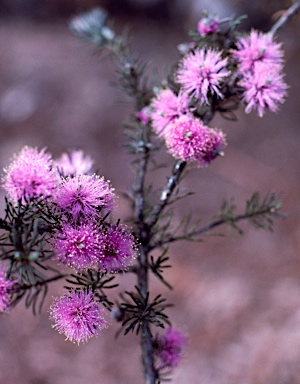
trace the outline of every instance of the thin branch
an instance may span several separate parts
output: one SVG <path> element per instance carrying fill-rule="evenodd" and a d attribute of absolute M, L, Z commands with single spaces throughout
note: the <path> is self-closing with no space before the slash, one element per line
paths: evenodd
<path fill-rule="evenodd" d="M 269 32 L 270 34 L 275 35 L 292 17 L 300 8 L 300 0 L 296 0 L 283 14 L 275 23 L 272 27 Z"/>
<path fill-rule="evenodd" d="M 137 172 L 135 184 L 133 188 L 134 196 L 134 216 L 137 223 L 143 223 L 144 219 L 144 213 L 145 195 L 144 191 L 145 183 L 145 179 L 149 158 L 149 150 L 145 144 L 144 148 L 144 152 L 142 157 L 139 163 L 139 168 Z"/>
<path fill-rule="evenodd" d="M 41 286 L 45 285 L 51 282 L 56 281 L 63 278 L 71 276 L 68 274 L 61 274 L 59 275 L 58 275 L 42 281 L 37 281 L 36 283 L 32 284 L 24 284 L 22 285 L 16 284 L 16 287 L 17 291 L 15 292 L 19 292 L 21 290 L 25 290 L 23 291 L 30 289 L 34 287 Z"/>
<path fill-rule="evenodd" d="M 152 337 L 148 322 L 142 325 L 142 349 L 143 355 L 142 355 L 144 371 L 145 380 L 145 384 L 155 384 L 156 382 L 157 377 L 157 373 L 154 367 L 153 352 Z"/>
<path fill-rule="evenodd" d="M 165 207 L 168 203 L 171 196 L 176 186 L 177 186 L 181 176 L 186 166 L 186 162 L 182 161 L 183 160 L 178 160 L 175 164 L 171 175 L 168 179 L 165 187 L 162 191 L 160 197 L 160 201 L 154 207 L 147 220 L 147 224 L 151 229 L 155 225 L 158 220 L 161 213 Z"/>
<path fill-rule="evenodd" d="M 221 225 L 228 223 L 236 223 L 240 221 L 249 219 L 268 214 L 275 214 L 269 209 L 271 208 L 267 208 L 262 210 L 250 213 L 241 214 L 229 219 L 228 217 L 213 221 L 208 225 L 196 230 L 187 233 L 182 235 L 170 237 L 164 240 L 159 241 L 149 247 L 149 252 L 152 250 L 177 241 L 184 240 L 194 240 L 193 237 L 201 235 Z"/>

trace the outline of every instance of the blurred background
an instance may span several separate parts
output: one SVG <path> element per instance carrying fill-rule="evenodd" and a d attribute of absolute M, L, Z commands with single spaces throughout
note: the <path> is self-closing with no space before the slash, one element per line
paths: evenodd
<path fill-rule="evenodd" d="M 183 186 L 195 192 L 176 213 L 176 221 L 190 209 L 205 224 L 219 208 L 223 199 L 235 196 L 238 208 L 243 210 L 243 203 L 254 191 L 281 192 L 287 218 L 276 222 L 273 233 L 256 231 L 246 226 L 243 237 L 207 237 L 203 243 L 179 243 L 169 251 L 174 266 L 166 275 L 175 290 L 169 291 L 157 281 L 152 281 L 155 292 L 160 292 L 176 305 L 168 312 L 174 325 L 184 331 L 190 339 L 184 362 L 173 375 L 173 383 L 230 384 L 300 384 L 300 211 L 299 206 L 300 184 L 299 172 L 300 158 L 299 102 L 300 32 L 298 15 L 279 32 L 278 40 L 284 42 L 286 82 L 290 85 L 289 96 L 278 114 L 267 113 L 262 120 L 253 112 L 248 116 L 240 109 L 237 122 L 229 122 L 216 115 L 210 126 L 222 128 L 227 133 L 228 145 L 224 158 L 217 160 L 204 170 L 193 170 L 183 182 Z M 267 32 L 277 12 L 290 6 L 289 0 L 254 0 L 247 2 L 236 0 L 97 0 L 0 0 L 0 169 L 9 164 L 12 155 L 26 145 L 46 148 L 56 157 L 69 148 L 80 148 L 93 157 L 101 175 L 109 179 L 119 195 L 118 215 L 123 219 L 128 212 L 127 202 L 122 199 L 122 193 L 130 188 L 134 176 L 128 165 L 130 158 L 120 144 L 123 140 L 122 123 L 132 111 L 130 101 L 115 87 L 110 84 L 115 78 L 111 63 L 96 55 L 93 47 L 83 43 L 71 34 L 68 27 L 70 17 L 100 5 L 111 14 L 117 32 L 129 25 L 133 46 L 143 60 L 150 60 L 149 75 L 157 68 L 159 76 L 179 57 L 175 46 L 187 39 L 187 30 L 194 28 L 204 9 L 223 17 L 248 13 L 248 19 L 242 24 L 243 28 L 255 27 Z M 100 337 L 80 346 L 64 341 L 64 337 L 52 329 L 47 310 L 52 296 L 62 293 L 62 283 L 52 285 L 41 316 L 35 316 L 21 304 L 9 314 L 0 318 L 0 383 L 11 384 L 116 384 L 142 384 L 139 343 L 134 335 L 114 337 L 119 327 L 115 323 Z M 127 289 L 132 285 L 131 276 L 122 276 L 120 282 Z"/>

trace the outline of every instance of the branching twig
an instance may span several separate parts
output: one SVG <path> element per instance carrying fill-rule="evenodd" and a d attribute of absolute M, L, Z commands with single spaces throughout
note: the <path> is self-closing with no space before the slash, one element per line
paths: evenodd
<path fill-rule="evenodd" d="M 241 214 L 231 218 L 223 218 L 216 220 L 205 226 L 196 230 L 187 233 L 182 235 L 176 236 L 171 236 L 163 240 L 159 241 L 154 244 L 150 246 L 149 251 L 177 241 L 184 240 L 194 240 L 193 238 L 196 236 L 202 235 L 210 231 L 215 228 L 220 226 L 224 224 L 234 224 L 238 222 L 243 220 L 247 220 L 262 216 L 269 214 L 277 215 L 273 213 L 270 208 L 266 208 L 255 212 Z"/>
<path fill-rule="evenodd" d="M 60 274 L 42 281 L 38 281 L 33 284 L 25 284 L 19 285 L 21 284 L 15 284 L 14 291 L 18 292 L 22 290 L 25 291 L 34 287 L 42 286 L 47 284 L 70 276 L 69 274 Z"/>
<path fill-rule="evenodd" d="M 134 198 L 134 216 L 137 224 L 143 223 L 144 219 L 144 213 L 145 195 L 144 191 L 145 183 L 145 178 L 147 170 L 147 167 L 149 159 L 149 149 L 145 145 L 143 155 L 139 163 L 139 168 L 137 172 L 135 184 L 133 188 Z"/>
<path fill-rule="evenodd" d="M 269 32 L 270 34 L 275 35 L 289 20 L 300 8 L 300 0 L 296 0 L 282 15 L 275 23 L 272 27 Z"/>
<path fill-rule="evenodd" d="M 147 225 L 151 228 L 156 224 L 163 210 L 167 204 L 174 190 L 178 184 L 181 176 L 186 166 L 186 162 L 182 161 L 183 160 L 178 160 L 175 164 L 171 175 L 168 179 L 167 183 L 165 187 L 162 191 L 160 197 L 160 201 L 154 207 L 147 220 Z"/>

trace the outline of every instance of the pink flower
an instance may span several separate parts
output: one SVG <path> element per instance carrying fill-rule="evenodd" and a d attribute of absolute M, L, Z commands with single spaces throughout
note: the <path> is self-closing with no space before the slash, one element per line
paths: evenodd
<path fill-rule="evenodd" d="M 115 196 L 113 192 L 113 188 L 110 187 L 109 182 L 104 180 L 104 178 L 96 175 L 76 175 L 73 177 L 68 177 L 61 183 L 53 200 L 62 211 L 64 213 L 71 216 L 75 222 L 81 219 L 85 220 L 92 217 L 98 217 L 102 208 L 109 210 L 113 208 Z"/>
<path fill-rule="evenodd" d="M 221 99 L 223 96 L 219 89 L 220 84 L 230 73 L 226 68 L 228 58 L 222 59 L 222 52 L 207 48 L 202 49 L 198 49 L 193 52 L 186 55 L 179 64 L 179 68 L 175 76 L 176 81 L 180 83 L 183 91 L 198 99 L 200 103 L 204 103 L 209 104 L 208 97 L 209 94 L 217 94 Z"/>
<path fill-rule="evenodd" d="M 95 268 L 97 266 L 99 259 L 99 232 L 93 224 L 89 223 L 78 226 L 73 226 L 67 223 L 63 223 L 60 231 L 56 231 L 56 236 L 52 238 L 52 241 L 54 253 L 54 259 L 58 259 L 60 263 L 71 267 L 78 271 Z"/>
<path fill-rule="evenodd" d="M 215 17 L 211 16 L 205 16 L 201 18 L 198 23 L 198 32 L 199 32 L 201 36 L 206 36 L 207 34 L 215 32 L 219 27 L 219 19 Z"/>
<path fill-rule="evenodd" d="M 121 270 L 124 270 L 130 266 L 137 255 L 137 245 L 132 234 L 124 227 L 119 224 L 117 225 L 111 225 L 104 227 L 100 234 L 99 246 L 100 252 L 100 257 L 98 266 L 99 270 L 104 272 L 109 273 L 117 272 Z"/>
<path fill-rule="evenodd" d="M 55 298 L 50 310 L 50 317 L 54 322 L 53 328 L 54 328 L 60 332 L 65 334 L 67 340 L 78 343 L 87 341 L 90 337 L 99 335 L 102 330 L 107 327 L 107 322 L 104 317 L 105 313 L 104 309 L 102 309 L 98 303 L 93 300 L 93 296 L 91 292 L 81 291 L 74 291 L 70 292 L 66 292 L 61 298 Z"/>
<path fill-rule="evenodd" d="M 189 113 L 188 107 L 189 103 L 189 97 L 185 94 L 180 93 L 177 97 L 169 88 L 160 91 L 156 97 L 152 101 L 152 109 L 153 111 L 151 115 L 153 129 L 156 134 L 160 136 L 163 136 L 167 127 L 177 118 L 182 115 Z"/>
<path fill-rule="evenodd" d="M 156 360 L 157 369 L 163 369 L 167 368 L 172 369 L 177 367 L 182 359 L 183 355 L 183 350 L 187 343 L 186 337 L 180 331 L 173 328 L 169 328 L 164 335 L 160 335 L 155 338 L 153 342 L 154 351 L 154 355 Z"/>
<path fill-rule="evenodd" d="M 2 265 L 1 267 L 0 265 L 0 312 L 5 312 L 9 310 L 9 303 L 10 295 L 12 288 L 15 283 L 13 280 L 9 279 L 6 278 L 6 272 Z"/>
<path fill-rule="evenodd" d="M 56 172 L 52 169 L 53 164 L 50 155 L 46 153 L 44 148 L 39 153 L 38 149 L 25 146 L 20 152 L 20 153 L 15 156 L 13 161 L 8 168 L 4 170 L 6 174 L 3 179 L 3 187 L 7 192 L 9 196 L 15 203 L 21 198 L 24 204 L 26 198 L 27 199 L 43 196 L 45 198 L 51 196 L 58 183 L 58 178 Z"/>
<path fill-rule="evenodd" d="M 151 108 L 148 106 L 143 107 L 140 111 L 136 113 L 137 118 L 145 125 L 150 121 L 151 113 Z"/>
<path fill-rule="evenodd" d="M 237 42 L 237 50 L 232 50 L 233 57 L 237 59 L 239 66 L 239 71 L 242 73 L 253 69 L 254 63 L 260 61 L 264 62 L 268 64 L 275 64 L 281 66 L 283 61 L 283 53 L 280 43 L 274 43 L 272 34 L 265 34 L 256 30 L 252 30 L 249 35 L 240 38 Z"/>
<path fill-rule="evenodd" d="M 169 129 L 165 139 L 168 150 L 174 157 L 185 161 L 194 163 L 196 166 L 201 167 L 205 166 L 218 156 L 222 154 L 222 152 L 226 145 L 225 135 L 221 131 L 207 127 L 198 119 L 188 116 L 183 116 L 176 120 Z"/>
<path fill-rule="evenodd" d="M 90 156 L 84 154 L 83 150 L 73 150 L 68 153 L 63 153 L 61 157 L 57 160 L 55 162 L 60 174 L 64 176 L 79 174 L 89 174 L 90 171 L 93 165 L 93 161 Z"/>
<path fill-rule="evenodd" d="M 278 66 L 258 61 L 255 64 L 253 68 L 253 72 L 246 72 L 239 84 L 245 89 L 244 93 L 243 100 L 247 105 L 245 111 L 247 113 L 251 112 L 252 109 L 256 108 L 260 117 L 263 116 L 265 109 L 268 109 L 275 113 L 279 108 L 279 103 L 283 103 L 287 93 L 286 91 L 288 87 L 283 80 L 283 75 L 281 74 Z"/>

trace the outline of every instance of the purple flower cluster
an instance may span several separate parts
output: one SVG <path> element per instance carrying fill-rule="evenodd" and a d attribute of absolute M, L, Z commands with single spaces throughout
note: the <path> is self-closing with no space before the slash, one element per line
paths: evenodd
<path fill-rule="evenodd" d="M 56 205 L 64 214 L 67 221 L 63 222 L 60 228 L 56 230 L 52 241 L 55 257 L 62 264 L 73 268 L 78 272 L 90 269 L 96 270 L 105 273 L 111 273 L 127 269 L 137 255 L 137 249 L 135 240 L 129 231 L 120 224 L 116 225 L 111 223 L 101 222 L 101 216 L 102 210 L 111 211 L 114 206 L 115 196 L 112 189 L 107 181 L 96 175 L 83 175 L 74 173 L 73 176 L 68 176 L 62 180 L 53 199 L 53 201 Z"/>
<path fill-rule="evenodd" d="M 218 30 L 219 26 L 219 19 L 216 17 L 208 15 L 203 15 L 203 17 L 199 20 L 198 24 L 197 29 L 200 35 L 203 37 Z"/>
<path fill-rule="evenodd" d="M 181 361 L 183 356 L 183 350 L 187 343 L 186 337 L 178 330 L 173 328 L 169 328 L 163 335 L 158 335 L 153 341 L 154 354 L 156 361 L 157 369 L 161 370 L 166 369 L 173 369 L 177 367 Z"/>
<path fill-rule="evenodd" d="M 276 112 L 285 99 L 287 87 L 283 79 L 282 67 L 283 61 L 283 52 L 280 44 L 274 42 L 273 36 L 252 30 L 250 34 L 237 38 L 235 49 L 222 50 L 201 45 L 206 35 L 213 34 L 219 30 L 219 20 L 215 17 L 204 14 L 198 23 L 198 32 L 201 37 L 201 43 L 186 44 L 174 76 L 177 85 L 173 89 L 166 87 L 158 92 L 147 107 L 147 124 L 150 109 L 150 122 L 154 133 L 159 137 L 164 139 L 169 153 L 176 158 L 193 164 L 199 167 L 205 166 L 218 156 L 222 154 L 226 144 L 225 136 L 222 131 L 205 126 L 199 117 L 208 105 L 224 98 L 234 83 L 238 85 L 237 97 L 241 99 L 246 105 L 246 114 L 252 110 L 257 109 L 259 116 L 263 116 L 266 109 Z M 244 90 L 241 96 L 240 89 Z"/>
<path fill-rule="evenodd" d="M 120 224 L 116 225 L 106 222 L 106 214 L 114 207 L 115 195 L 109 183 L 103 177 L 82 173 L 88 173 L 92 164 L 92 160 L 81 152 L 72 152 L 69 156 L 64 155 L 56 162 L 61 176 L 61 180 L 52 197 L 52 203 L 58 208 L 62 218 L 61 223 L 54 231 L 51 241 L 54 253 L 53 257 L 62 265 L 73 268 L 78 273 L 89 270 L 94 270 L 103 273 L 111 273 L 126 269 L 137 256 L 137 248 L 136 243 L 131 233 Z M 104 315 L 104 311 L 95 300 L 93 293 L 82 290 L 67 292 L 60 298 L 55 298 L 51 310 L 51 317 L 54 322 L 54 328 L 65 335 L 68 340 L 79 343 L 99 334 L 107 325 Z"/>
<path fill-rule="evenodd" d="M 222 58 L 222 52 L 208 48 L 203 48 L 201 49 L 196 49 L 182 58 L 182 59 L 179 63 L 179 68 L 175 76 L 176 81 L 181 85 L 181 89 L 187 94 L 196 98 L 202 104 L 209 104 L 208 97 L 210 95 L 217 94 L 221 99 L 223 96 L 219 88 L 224 79 L 230 75 L 230 73 L 226 68 L 228 62 L 228 58 Z"/>
<path fill-rule="evenodd" d="M 77 291 L 65 292 L 63 296 L 59 298 L 55 298 L 50 310 L 50 317 L 54 322 L 53 327 L 61 333 L 65 334 L 67 340 L 78 343 L 87 341 L 91 337 L 99 335 L 101 331 L 107 327 L 107 321 L 105 318 L 105 312 L 99 303 L 95 302 L 91 293 L 83 290 L 81 291 Z"/>
<path fill-rule="evenodd" d="M 169 153 L 178 159 L 192 163 L 198 167 L 204 167 L 219 155 L 223 154 L 223 151 L 226 145 L 225 135 L 220 130 L 212 129 L 204 125 L 202 121 L 194 116 L 192 112 L 192 108 L 189 108 L 190 97 L 183 91 L 177 95 L 168 88 L 160 91 L 156 97 L 152 101 L 152 112 L 151 116 L 153 129 L 156 134 L 164 139 Z"/>
<path fill-rule="evenodd" d="M 11 199 L 15 203 L 20 199 L 24 202 L 28 199 L 42 197 L 46 199 L 50 197 L 53 193 L 58 184 L 59 180 L 57 172 L 53 167 L 53 162 L 50 155 L 46 153 L 45 149 L 39 151 L 35 148 L 25 146 L 20 153 L 16 155 L 9 167 L 5 169 L 5 175 L 3 178 L 3 187 L 6 191 Z"/>
<path fill-rule="evenodd" d="M 263 63 L 265 62 L 258 61 L 254 65 L 252 71 L 245 72 L 239 84 L 244 88 L 244 93 L 243 100 L 246 104 L 245 112 L 249 113 L 252 109 L 256 108 L 260 117 L 262 117 L 266 108 L 273 112 L 277 111 L 279 107 L 279 103 L 283 103 L 286 95 L 287 86 L 283 79 L 283 75 L 277 66 Z"/>
<path fill-rule="evenodd" d="M 223 84 L 231 73 L 228 69 L 228 58 L 223 56 L 223 51 L 210 48 L 199 48 L 190 45 L 190 49 L 186 52 L 181 60 L 175 73 L 175 80 L 180 87 L 177 93 L 168 88 L 163 89 L 152 99 L 151 106 L 152 111 L 151 116 L 152 127 L 155 134 L 164 139 L 169 153 L 176 158 L 193 164 L 198 167 L 204 167 L 219 155 L 223 154 L 226 144 L 225 135 L 219 130 L 209 128 L 194 113 L 198 107 L 209 105 L 212 97 L 223 98 L 222 89 Z M 218 19 L 204 16 L 198 23 L 198 32 L 203 36 L 216 31 L 220 25 Z"/>
<path fill-rule="evenodd" d="M 174 157 L 194 164 L 198 167 L 202 167 L 208 164 L 219 155 L 222 155 L 226 144 L 225 136 L 221 131 L 207 127 L 198 119 L 192 116 L 182 116 L 172 123 L 168 131 L 168 135 L 166 137 L 166 145 L 169 151 Z"/>
<path fill-rule="evenodd" d="M 254 64 L 259 61 L 260 62 L 264 62 L 265 64 L 276 65 L 281 65 L 283 62 L 283 53 L 280 43 L 274 43 L 272 34 L 265 34 L 261 32 L 255 30 L 251 30 L 250 34 L 244 36 L 239 38 L 236 43 L 237 49 L 232 51 L 233 56 L 237 60 L 239 64 L 239 68 L 240 72 L 244 72 L 253 70 Z"/>
<path fill-rule="evenodd" d="M 68 154 L 63 154 L 59 160 L 53 161 L 50 154 L 46 153 L 45 149 L 39 152 L 36 148 L 24 147 L 7 169 L 3 182 L 3 186 L 13 201 L 31 199 L 43 197 L 50 207 L 54 207 L 60 218 L 60 225 L 56 227 L 52 234 L 51 243 L 53 247 L 54 257 L 61 264 L 72 268 L 79 272 L 90 269 L 110 273 L 126 269 L 137 256 L 137 248 L 135 240 L 129 231 L 120 224 L 116 225 L 105 223 L 105 217 L 115 206 L 115 197 L 114 190 L 104 178 L 94 174 L 87 174 L 90 170 L 93 163 L 92 159 L 81 151 L 72 151 Z"/>
<path fill-rule="evenodd" d="M 98 265 L 98 269 L 106 273 L 112 273 L 116 272 L 120 270 L 125 270 L 129 267 L 132 262 L 136 257 L 137 251 L 137 246 L 135 240 L 133 236 L 125 227 L 120 224 L 115 225 L 108 225 L 104 227 L 100 234 L 99 242 L 100 254 Z"/>
<path fill-rule="evenodd" d="M 79 225 L 64 223 L 53 239 L 53 246 L 55 253 L 55 258 L 59 260 L 61 264 L 74 268 L 78 272 L 85 270 L 91 269 L 110 274 L 127 268 L 137 256 L 137 247 L 133 236 L 121 224 L 113 225 L 108 223 L 99 227 L 94 223 L 90 221 L 86 223 Z M 94 300 L 92 293 L 72 291 L 65 294 L 60 298 L 56 298 L 51 308 L 51 317 L 54 321 L 54 328 L 66 335 L 67 339 L 78 343 L 98 334 L 107 325 L 103 316 L 104 312 Z"/>
<path fill-rule="evenodd" d="M 78 226 L 67 223 L 63 223 L 60 230 L 56 232 L 57 236 L 52 239 L 54 254 L 54 259 L 59 260 L 62 265 L 70 266 L 71 267 L 78 271 L 95 268 L 97 266 L 99 257 L 99 232 L 95 225 L 89 223 Z"/>
<path fill-rule="evenodd" d="M 85 270 L 91 269 L 110 274 L 122 270 L 126 270 L 132 263 L 137 255 L 137 246 L 134 237 L 125 227 L 120 224 L 116 225 L 107 223 L 99 227 L 96 223 L 90 221 L 84 224 L 77 225 L 64 223 L 60 229 L 56 231 L 52 240 L 53 248 L 55 254 L 54 258 L 60 261 L 61 264 L 71 267 L 79 272 Z"/>
<path fill-rule="evenodd" d="M 107 181 L 102 177 L 95 175 L 74 175 L 73 177 L 69 176 L 62 180 L 53 198 L 54 203 L 65 213 L 71 216 L 75 223 L 81 218 L 85 219 L 99 217 L 102 208 L 112 210 L 114 204 L 115 196 L 112 189 Z"/>
<path fill-rule="evenodd" d="M 279 108 L 279 104 L 284 102 L 287 88 L 288 88 L 283 79 L 282 67 L 283 61 L 283 52 L 281 48 L 281 44 L 274 42 L 272 34 L 266 34 L 253 30 L 248 35 L 240 38 L 237 42 L 237 49 L 232 50 L 233 57 L 237 60 L 238 68 L 238 72 L 241 79 L 239 84 L 244 90 L 243 100 L 246 105 L 245 113 L 249 113 L 252 109 L 256 108 L 260 117 L 262 117 L 266 109 L 276 112 Z"/>

